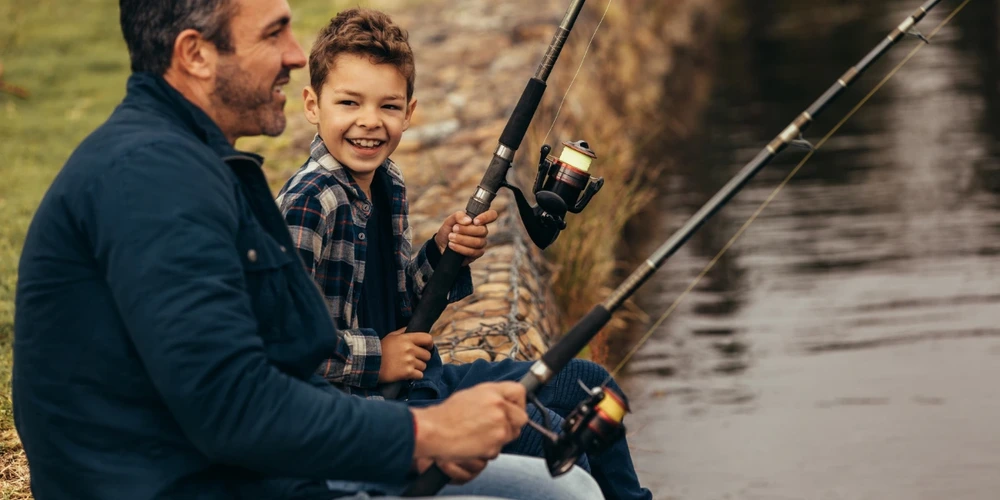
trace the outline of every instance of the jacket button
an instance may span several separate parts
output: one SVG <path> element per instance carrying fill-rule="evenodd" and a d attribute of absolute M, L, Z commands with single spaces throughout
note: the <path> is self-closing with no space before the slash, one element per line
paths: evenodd
<path fill-rule="evenodd" d="M 250 262 L 256 262 L 257 260 L 257 253 L 255 249 L 249 249 L 247 253 L 247 257 Z"/>
<path fill-rule="evenodd" d="M 363 241 L 366 239 L 365 233 L 361 232 L 360 234 L 359 232 L 358 238 Z"/>
<path fill-rule="evenodd" d="M 282 244 L 280 247 L 279 245 L 280 251 L 281 249 L 281 252 L 285 253 L 286 251 L 286 246 L 285 248 Z"/>

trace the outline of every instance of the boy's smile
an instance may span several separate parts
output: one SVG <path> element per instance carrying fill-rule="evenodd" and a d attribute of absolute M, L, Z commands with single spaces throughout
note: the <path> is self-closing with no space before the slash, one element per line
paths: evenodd
<path fill-rule="evenodd" d="M 318 126 L 319 134 L 333 157 L 346 168 L 366 194 L 370 194 L 370 185 L 376 169 L 386 160 L 399 144 L 402 134 L 407 128 L 416 103 L 413 99 L 407 100 L 407 81 L 396 67 L 389 64 L 374 64 L 368 56 L 348 53 L 337 56 L 327 75 L 319 96 L 310 86 L 303 91 L 306 116 L 309 122 Z"/>

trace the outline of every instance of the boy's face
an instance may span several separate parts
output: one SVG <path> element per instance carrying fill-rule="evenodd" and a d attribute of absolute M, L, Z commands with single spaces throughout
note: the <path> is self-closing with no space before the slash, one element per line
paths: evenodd
<path fill-rule="evenodd" d="M 336 59 L 326 78 L 319 98 L 311 87 L 304 89 L 305 113 L 309 122 L 318 126 L 320 136 L 333 157 L 350 171 L 355 180 L 366 189 L 375 171 L 398 146 L 402 133 L 407 129 L 416 104 L 415 100 L 407 101 L 407 82 L 396 67 L 386 64 L 373 64 L 368 57 L 351 54 L 340 54 Z"/>

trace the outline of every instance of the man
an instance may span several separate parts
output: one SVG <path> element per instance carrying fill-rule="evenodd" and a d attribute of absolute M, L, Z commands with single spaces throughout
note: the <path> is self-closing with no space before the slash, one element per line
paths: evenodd
<path fill-rule="evenodd" d="M 306 60 L 290 29 L 290 13 L 286 0 L 121 0 L 121 25 L 133 64 L 126 97 L 107 122 L 82 142 L 51 185 L 32 220 L 21 257 L 16 302 L 13 387 L 16 424 L 31 467 L 33 492 L 36 499 L 82 498 L 109 499 L 328 498 L 354 494 L 346 480 L 404 484 L 414 469 L 435 462 L 460 482 L 473 479 L 525 423 L 524 390 L 514 383 L 489 384 L 456 394 L 441 405 L 424 409 L 351 397 L 338 392 L 313 373 L 334 348 L 337 337 L 320 295 L 291 249 L 292 242 L 260 168 L 261 158 L 233 149 L 239 136 L 280 134 L 285 126 L 283 85 Z M 590 496 L 595 488 L 582 472 L 564 485 L 525 474 L 524 464 L 509 456 L 493 463 L 466 491 L 490 492 L 489 484 L 521 482 L 526 488 L 509 494 L 555 498 Z"/>

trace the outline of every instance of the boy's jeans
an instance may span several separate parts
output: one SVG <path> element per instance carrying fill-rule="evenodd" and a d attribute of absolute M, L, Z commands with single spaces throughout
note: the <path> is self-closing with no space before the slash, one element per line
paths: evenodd
<path fill-rule="evenodd" d="M 492 462 L 473 480 L 463 485 L 448 485 L 436 496 L 447 496 L 456 499 L 480 500 L 497 499 L 578 500 L 598 500 L 604 498 L 595 480 L 588 474 L 576 466 L 569 472 L 555 479 L 550 476 L 543 460 L 538 458 L 502 454 Z M 333 491 L 362 491 L 362 493 L 346 497 L 336 497 L 345 500 L 359 500 L 373 498 L 384 500 L 397 499 L 402 497 L 381 495 L 400 495 L 407 485 L 392 485 L 335 481 L 328 481 L 328 487 Z"/>
<path fill-rule="evenodd" d="M 509 359 L 498 362 L 477 361 L 473 363 L 460 365 L 444 365 L 440 379 L 434 381 L 439 391 L 431 394 L 425 389 L 418 389 L 409 394 L 407 403 L 414 407 L 437 403 L 456 391 L 468 388 L 482 382 L 508 380 L 517 381 L 527 373 L 533 362 L 515 361 Z M 627 440 L 623 437 L 602 453 L 582 456 L 577 465 L 589 471 L 597 481 L 606 498 L 617 500 L 652 500 L 651 492 L 640 485 L 632 460 Z M 603 384 L 621 394 L 621 389 L 605 369 L 598 364 L 578 359 L 574 359 L 551 381 L 539 390 L 538 398 L 553 414 L 553 426 L 557 427 L 564 416 L 568 415 L 587 395 L 577 383 L 581 381 L 590 388 Z M 537 457 L 543 455 L 542 438 L 535 430 L 527 429 L 522 431 L 521 436 L 503 448 L 502 452 Z M 541 414 L 530 404 L 527 412 L 533 421 L 540 422 Z"/>

